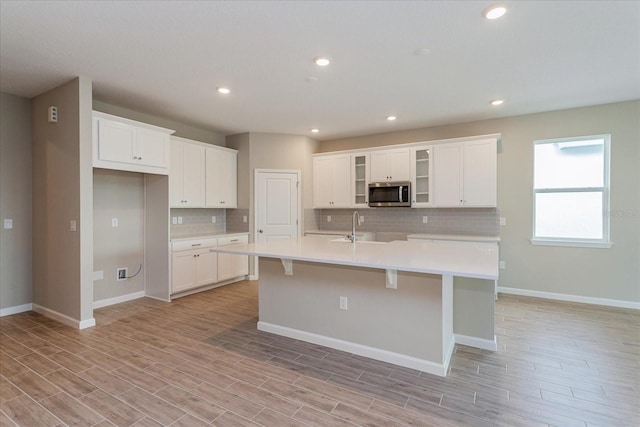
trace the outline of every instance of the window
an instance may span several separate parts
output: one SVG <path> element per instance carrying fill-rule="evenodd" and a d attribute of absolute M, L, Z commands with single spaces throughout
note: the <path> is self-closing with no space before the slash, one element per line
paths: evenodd
<path fill-rule="evenodd" d="M 609 165 L 610 135 L 591 136 L 534 141 L 534 178 L 533 203 L 534 209 L 533 244 L 596 247 L 611 247 L 609 240 Z"/>

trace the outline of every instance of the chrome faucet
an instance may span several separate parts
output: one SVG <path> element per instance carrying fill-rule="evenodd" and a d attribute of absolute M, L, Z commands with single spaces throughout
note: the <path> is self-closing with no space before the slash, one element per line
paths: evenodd
<path fill-rule="evenodd" d="M 357 216 L 358 226 L 360 223 L 360 216 L 358 212 L 354 211 L 352 218 L 352 232 L 350 236 L 348 236 L 352 243 L 355 243 L 356 239 L 356 218 Z"/>

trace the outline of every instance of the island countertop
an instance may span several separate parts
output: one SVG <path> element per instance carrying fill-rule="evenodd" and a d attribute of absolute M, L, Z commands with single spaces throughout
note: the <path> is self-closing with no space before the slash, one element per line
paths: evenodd
<path fill-rule="evenodd" d="M 256 256 L 278 259 L 382 269 L 464 277 L 493 280 L 498 279 L 498 245 L 489 243 L 446 241 L 394 241 L 385 243 L 364 241 L 353 243 L 336 241 L 314 237 L 302 237 L 297 239 L 285 240 L 210 248 L 211 252 Z"/>

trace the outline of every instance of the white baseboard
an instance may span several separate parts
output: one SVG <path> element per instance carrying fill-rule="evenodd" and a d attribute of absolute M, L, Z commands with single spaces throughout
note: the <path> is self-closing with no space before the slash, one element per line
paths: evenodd
<path fill-rule="evenodd" d="M 96 309 L 116 304 L 144 297 L 146 292 L 140 291 L 134 293 L 123 295 L 116 297 L 109 298 L 96 301 L 93 302 L 93 309 Z"/>
<path fill-rule="evenodd" d="M 8 307 L 3 309 L 0 309 L 0 317 L 21 313 L 33 310 L 32 306 L 33 306 L 30 302 L 29 304 L 25 304 L 17 306 Z"/>
<path fill-rule="evenodd" d="M 480 338 L 458 334 L 454 334 L 454 339 L 456 344 L 459 344 L 477 348 L 493 351 L 497 351 L 497 339 L 494 335 L 494 340 Z"/>
<path fill-rule="evenodd" d="M 626 308 L 640 310 L 640 302 L 591 297 L 580 296 L 565 294 L 547 292 L 505 287 L 497 287 L 498 293 L 526 296 L 549 299 L 563 301 L 574 302 L 606 306 L 622 308 Z"/>
<path fill-rule="evenodd" d="M 259 330 L 308 342 L 343 351 L 378 360 L 409 368 L 444 377 L 448 368 L 445 364 L 441 364 L 398 353 L 333 338 L 290 328 L 259 321 L 257 326 Z"/>
<path fill-rule="evenodd" d="M 247 278 L 247 280 L 253 281 L 258 280 L 258 276 L 256 275 L 248 275 Z"/>
<path fill-rule="evenodd" d="M 71 327 L 77 329 L 83 329 L 95 326 L 95 318 L 88 319 L 81 321 L 72 318 L 68 316 L 45 307 L 40 306 L 34 303 L 32 309 L 36 312 L 55 320 L 63 324 Z"/>

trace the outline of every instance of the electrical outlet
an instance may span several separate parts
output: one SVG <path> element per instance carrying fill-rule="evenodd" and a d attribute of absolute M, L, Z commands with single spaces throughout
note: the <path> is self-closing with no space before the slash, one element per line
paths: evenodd
<path fill-rule="evenodd" d="M 358 225 L 362 225 L 365 221 L 365 220 L 364 216 L 358 216 L 359 219 L 358 224 Z"/>
<path fill-rule="evenodd" d="M 340 296 L 339 308 L 342 310 L 348 310 L 348 298 L 344 296 Z"/>
<path fill-rule="evenodd" d="M 506 217 L 500 217 L 499 222 L 500 226 L 506 226 Z"/>
<path fill-rule="evenodd" d="M 119 223 L 118 218 L 113 218 L 111 219 L 112 225 L 111 223 L 112 227 L 118 227 Z"/>
<path fill-rule="evenodd" d="M 424 224 L 428 223 L 428 216 L 423 216 L 422 219 L 422 223 L 426 223 Z"/>
<path fill-rule="evenodd" d="M 181 216 L 178 216 L 177 218 L 179 226 L 180 225 L 183 223 L 183 220 Z"/>
<path fill-rule="evenodd" d="M 117 271 L 116 280 L 119 281 L 127 280 L 127 268 L 117 268 Z"/>
<path fill-rule="evenodd" d="M 247 216 L 243 216 L 242 219 L 243 217 L 243 223 L 247 223 Z"/>
<path fill-rule="evenodd" d="M 327 222 L 331 222 L 331 216 L 327 216 Z"/>
<path fill-rule="evenodd" d="M 77 221 L 75 220 L 70 220 L 70 224 L 69 227 L 70 231 L 75 232 L 77 231 Z"/>
<path fill-rule="evenodd" d="M 172 224 L 175 225 L 177 224 L 177 217 L 173 216 L 175 217 L 172 217 Z"/>
<path fill-rule="evenodd" d="M 506 268 L 505 263 L 505 261 L 499 261 L 499 269 L 504 269 Z"/>
<path fill-rule="evenodd" d="M 217 219 L 216 221 L 216 216 L 212 216 L 211 218 L 211 222 L 214 223 L 216 223 Z"/>
<path fill-rule="evenodd" d="M 4 219 L 4 229 L 13 229 L 13 219 Z"/>

